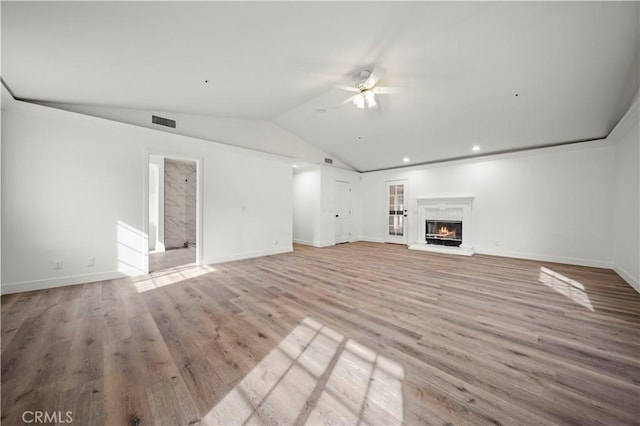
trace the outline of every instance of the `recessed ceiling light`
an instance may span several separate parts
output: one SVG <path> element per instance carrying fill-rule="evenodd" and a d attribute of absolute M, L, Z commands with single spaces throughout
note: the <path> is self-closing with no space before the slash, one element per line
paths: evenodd
<path fill-rule="evenodd" d="M 298 166 L 295 164 L 292 165 L 293 168 L 297 168 Z"/>
<path fill-rule="evenodd" d="M 410 161 L 410 158 L 408 157 L 404 157 L 403 159 L 403 163 L 404 161 L 405 163 Z"/>
<path fill-rule="evenodd" d="M 472 148 L 472 151 L 478 151 L 480 150 L 480 146 L 476 145 L 475 144 Z"/>

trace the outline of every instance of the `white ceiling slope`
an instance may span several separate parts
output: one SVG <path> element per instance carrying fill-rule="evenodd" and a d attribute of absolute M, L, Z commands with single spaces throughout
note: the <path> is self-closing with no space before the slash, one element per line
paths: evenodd
<path fill-rule="evenodd" d="M 281 127 L 271 121 L 218 117 L 153 110 L 126 109 L 113 107 L 106 107 L 72 104 L 63 104 L 48 102 L 36 102 L 41 105 L 120 122 L 201 139 L 292 158 L 296 164 L 299 160 L 315 164 L 323 163 L 328 154 Z M 152 123 L 151 116 L 156 115 L 176 121 L 176 128 L 163 127 Z M 336 168 L 353 169 L 349 166 L 339 160 L 331 157 Z"/>
<path fill-rule="evenodd" d="M 480 145 L 482 154 L 605 137 L 626 111 L 639 88 L 640 15 L 638 2 L 157 2 L 2 2 L 2 78 L 18 99 L 256 120 L 269 120 L 359 170 L 367 171 L 404 165 L 402 158 L 408 156 L 413 164 L 469 156 L 473 145 Z M 376 66 L 387 70 L 379 84 L 404 87 L 401 93 L 378 97 L 380 109 L 359 110 L 350 104 L 335 108 L 350 93 L 333 87 L 338 84 L 355 84 L 358 71 Z"/>

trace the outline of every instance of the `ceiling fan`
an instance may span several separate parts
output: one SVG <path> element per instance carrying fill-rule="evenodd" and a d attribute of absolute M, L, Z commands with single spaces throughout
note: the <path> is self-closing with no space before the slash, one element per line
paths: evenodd
<path fill-rule="evenodd" d="M 381 68 L 377 68 L 372 71 L 364 70 L 359 73 L 359 82 L 355 87 L 349 86 L 338 86 L 338 88 L 352 92 L 356 92 L 357 93 L 341 103 L 343 104 L 351 102 L 359 109 L 372 108 L 378 105 L 375 95 L 391 94 L 399 92 L 397 87 L 381 87 L 375 86 L 384 72 Z"/>

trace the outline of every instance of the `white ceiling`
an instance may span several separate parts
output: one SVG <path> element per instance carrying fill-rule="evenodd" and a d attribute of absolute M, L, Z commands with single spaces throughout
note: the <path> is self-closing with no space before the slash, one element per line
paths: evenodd
<path fill-rule="evenodd" d="M 639 87 L 640 16 L 637 2 L 179 2 L 2 2 L 2 78 L 18 99 L 175 112 L 271 121 L 361 171 L 401 166 L 406 155 L 415 164 L 472 155 L 471 146 L 478 144 L 482 154 L 605 137 L 625 112 Z M 401 93 L 378 97 L 380 109 L 358 110 L 351 104 L 335 107 L 351 93 L 334 88 L 339 84 L 355 84 L 357 72 L 376 66 L 387 70 L 379 84 L 404 87 Z"/>

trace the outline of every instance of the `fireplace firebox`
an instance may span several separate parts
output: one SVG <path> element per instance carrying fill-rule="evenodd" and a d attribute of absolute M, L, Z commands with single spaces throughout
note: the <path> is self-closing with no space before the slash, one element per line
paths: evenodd
<path fill-rule="evenodd" d="M 425 239 L 427 244 L 431 244 L 445 246 L 459 247 L 462 242 L 462 221 L 434 220 L 426 220 L 425 232 Z"/>

